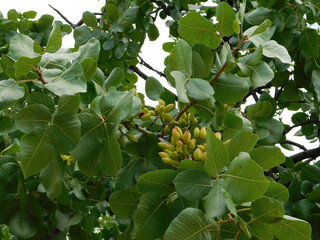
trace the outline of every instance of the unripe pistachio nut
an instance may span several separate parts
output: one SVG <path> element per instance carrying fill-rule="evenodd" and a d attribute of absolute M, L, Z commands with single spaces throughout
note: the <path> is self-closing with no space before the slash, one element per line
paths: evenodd
<path fill-rule="evenodd" d="M 188 131 L 186 131 L 182 136 L 182 138 L 183 142 L 187 144 L 190 140 L 191 138 L 191 133 Z"/>
<path fill-rule="evenodd" d="M 200 134 L 200 130 L 197 126 L 195 129 L 194 127 L 194 135 L 193 133 L 194 137 L 195 138 L 199 138 Z"/>
<path fill-rule="evenodd" d="M 202 151 L 198 148 L 194 151 L 193 156 L 196 161 L 200 161 L 202 157 L 203 154 Z"/>
<path fill-rule="evenodd" d="M 129 141 L 130 140 L 132 142 L 138 142 L 137 138 L 133 135 L 126 135 Z"/>
<path fill-rule="evenodd" d="M 164 157 L 170 158 L 170 155 L 168 153 L 164 152 L 159 152 L 159 154 L 161 158 L 166 158 Z"/>
<path fill-rule="evenodd" d="M 183 134 L 183 133 L 180 127 L 176 126 L 173 128 L 176 129 L 180 135 L 180 138 Z"/>
<path fill-rule="evenodd" d="M 145 121 L 150 119 L 150 114 L 148 113 L 146 114 L 145 114 L 140 117 L 141 119 L 141 120 Z"/>
<path fill-rule="evenodd" d="M 165 113 L 164 116 L 164 120 L 167 122 L 171 122 L 173 118 L 171 114 L 167 113 Z"/>
<path fill-rule="evenodd" d="M 221 140 L 221 133 L 220 132 L 216 132 L 215 134 L 218 139 Z"/>
<path fill-rule="evenodd" d="M 206 151 L 206 149 L 204 145 L 199 145 L 197 146 L 202 152 Z"/>
<path fill-rule="evenodd" d="M 165 108 L 165 112 L 169 112 L 174 109 L 175 105 L 173 104 L 168 104 Z"/>
<path fill-rule="evenodd" d="M 164 101 L 165 100 L 160 99 L 159 98 L 158 102 L 160 106 L 165 106 L 166 105 Z"/>
<path fill-rule="evenodd" d="M 193 150 L 195 148 L 195 144 L 196 140 L 195 139 L 192 139 L 188 142 L 188 146 L 190 150 Z"/>
<path fill-rule="evenodd" d="M 200 136 L 199 134 L 200 138 L 205 139 L 207 134 L 207 130 L 206 127 L 202 127 L 200 131 Z"/>

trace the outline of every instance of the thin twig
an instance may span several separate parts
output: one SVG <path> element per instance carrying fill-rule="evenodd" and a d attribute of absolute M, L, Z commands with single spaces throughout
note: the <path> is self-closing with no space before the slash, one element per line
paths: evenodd
<path fill-rule="evenodd" d="M 162 72 L 155 69 L 149 64 L 143 60 L 139 55 L 138 57 L 140 61 L 140 64 L 144 65 L 146 67 L 151 70 L 155 72 L 162 77 L 166 77 L 166 75 Z"/>
<path fill-rule="evenodd" d="M 283 135 L 285 135 L 289 132 L 294 128 L 301 126 L 304 126 L 310 124 L 320 124 L 320 121 L 318 120 L 307 120 L 309 121 L 302 122 L 289 127 L 284 130 Z"/>
<path fill-rule="evenodd" d="M 51 8 L 63 19 L 73 28 L 77 27 L 76 26 L 76 24 L 74 24 L 60 12 L 60 11 L 49 4 L 50 9 Z"/>
<path fill-rule="evenodd" d="M 293 145 L 300 148 L 301 149 L 305 151 L 309 150 L 304 146 L 295 142 L 288 140 L 287 140 L 280 143 L 281 144 L 288 144 Z"/>

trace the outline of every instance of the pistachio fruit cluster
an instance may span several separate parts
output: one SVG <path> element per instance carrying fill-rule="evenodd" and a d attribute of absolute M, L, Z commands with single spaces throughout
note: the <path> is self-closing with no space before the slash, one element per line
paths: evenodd
<path fill-rule="evenodd" d="M 206 158 L 206 145 L 205 141 L 207 133 L 206 127 L 202 127 L 200 130 L 197 126 L 193 132 L 193 139 L 190 131 L 183 132 L 179 126 L 175 126 L 171 131 L 170 143 L 162 142 L 157 143 L 164 151 L 159 153 L 159 154 L 163 162 L 167 164 L 171 165 L 178 168 L 180 162 L 185 159 L 188 159 L 196 161 L 200 161 L 204 162 Z"/>
<path fill-rule="evenodd" d="M 174 104 L 170 104 L 166 105 L 166 104 L 161 98 L 158 102 L 158 104 L 155 108 L 154 110 L 149 110 L 149 109 L 145 107 L 142 109 L 142 113 L 140 115 L 140 119 L 144 121 L 148 120 L 152 117 L 160 118 L 163 123 L 169 123 L 172 121 L 173 117 L 169 112 L 173 110 L 175 106 Z"/>
<path fill-rule="evenodd" d="M 119 124 L 118 131 L 121 133 L 118 135 L 116 135 L 116 138 L 119 144 L 124 147 L 126 146 L 126 141 L 124 137 L 125 137 L 131 142 L 138 142 L 138 140 L 135 136 L 124 132 L 123 130 L 124 126 L 123 124 Z"/>

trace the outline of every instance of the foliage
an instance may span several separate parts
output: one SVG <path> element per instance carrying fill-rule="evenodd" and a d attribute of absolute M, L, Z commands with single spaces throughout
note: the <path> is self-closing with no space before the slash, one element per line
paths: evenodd
<path fill-rule="evenodd" d="M 178 0 L 172 1 L 119 0 L 106 2 L 99 13 L 85 12 L 78 23 L 55 21 L 51 15 L 44 15 L 37 19 L 34 11 L 20 13 L 13 9 L 8 12 L 7 17 L 0 16 L 0 201 L 0 223 L 9 227 L 11 234 L 20 239 L 150 239 L 264 239 L 319 239 L 320 197 L 320 148 L 310 149 L 289 139 L 288 132 L 298 128 L 296 135 L 305 141 L 319 142 L 320 83 L 319 31 L 309 26 L 314 23 L 320 24 L 320 6 L 317 0 L 245 1 L 215 1 L 212 7 L 207 2 Z M 165 19 L 173 41 L 162 44 L 167 56 L 163 73 L 154 69 L 138 56 L 145 40 L 155 41 L 160 33 L 155 23 Z M 138 75 L 146 80 L 146 97 L 158 102 L 152 106 L 147 105 L 145 96 L 135 90 Z M 74 49 L 61 49 L 62 37 L 72 32 L 75 40 Z M 162 80 L 147 76 L 139 69 L 138 62 L 158 72 Z M 293 146 L 301 149 L 300 153 L 285 157 L 280 147 L 293 151 Z M 282 113 L 294 112 L 290 124 L 284 122 Z M 1 236 L 9 238 L 8 228 L 1 224 Z M 165 80 L 176 90 L 176 95 L 162 85 Z"/>

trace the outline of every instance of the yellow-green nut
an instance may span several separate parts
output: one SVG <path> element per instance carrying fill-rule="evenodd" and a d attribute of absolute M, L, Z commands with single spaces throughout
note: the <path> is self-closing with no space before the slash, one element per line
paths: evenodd
<path fill-rule="evenodd" d="M 169 163 L 173 160 L 172 159 L 167 157 L 162 157 L 164 158 L 161 158 L 164 163 L 169 164 L 171 164 Z"/>
<path fill-rule="evenodd" d="M 227 148 L 229 144 L 231 140 L 231 139 L 229 139 L 225 141 L 224 144 Z"/>
<path fill-rule="evenodd" d="M 187 144 L 190 140 L 191 138 L 191 133 L 188 131 L 187 131 L 182 135 L 181 139 L 182 137 L 183 142 Z"/>
<path fill-rule="evenodd" d="M 163 106 L 165 105 L 160 105 L 158 109 L 159 114 L 160 113 L 164 112 L 165 107 Z"/>
<path fill-rule="evenodd" d="M 141 119 L 141 120 L 145 121 L 150 119 L 150 114 L 148 113 L 146 114 L 145 114 L 140 117 Z"/>
<path fill-rule="evenodd" d="M 160 106 L 165 106 L 166 105 L 164 101 L 161 99 L 159 99 L 158 102 Z"/>
<path fill-rule="evenodd" d="M 174 151 L 175 150 L 175 146 L 171 145 L 172 144 L 167 144 L 166 148 L 171 151 Z"/>
<path fill-rule="evenodd" d="M 186 144 L 185 146 L 184 144 L 183 149 L 182 151 L 185 156 L 188 156 L 190 151 L 189 150 L 188 146 Z"/>
<path fill-rule="evenodd" d="M 134 142 L 138 142 L 137 138 L 135 136 L 131 135 L 126 135 L 129 141 Z"/>
<path fill-rule="evenodd" d="M 206 138 L 207 132 L 206 127 L 202 127 L 200 131 L 200 136 L 199 134 L 200 138 L 205 139 Z"/>
<path fill-rule="evenodd" d="M 180 138 L 183 134 L 183 133 L 180 127 L 176 126 L 175 126 L 174 130 L 175 129 L 179 132 L 180 136 Z"/>
<path fill-rule="evenodd" d="M 169 104 L 165 107 L 164 111 L 165 109 L 165 112 L 169 112 L 174 109 L 175 105 L 173 104 Z"/>
<path fill-rule="evenodd" d="M 179 138 L 183 135 L 178 132 L 176 127 L 172 129 L 172 137 L 178 140 L 179 139 L 181 139 Z"/>
<path fill-rule="evenodd" d="M 194 151 L 193 156 L 196 161 L 200 161 L 202 157 L 203 154 L 202 151 L 198 148 Z"/>
<path fill-rule="evenodd" d="M 149 109 L 145 107 L 144 107 L 142 111 L 145 113 L 148 113 Z"/>
<path fill-rule="evenodd" d="M 184 119 L 180 119 L 179 122 L 181 126 L 186 126 L 187 125 L 187 121 Z"/>
<path fill-rule="evenodd" d="M 184 112 L 180 118 L 181 119 L 187 119 L 187 114 Z"/>
<path fill-rule="evenodd" d="M 170 156 L 172 155 L 172 151 L 171 151 L 168 149 L 164 149 L 162 150 Z"/>
<path fill-rule="evenodd" d="M 119 142 L 120 145 L 124 147 L 126 145 L 126 141 L 120 136 L 118 136 L 116 137 L 118 142 Z"/>
<path fill-rule="evenodd" d="M 164 142 L 158 142 L 158 146 L 164 149 L 167 149 L 167 146 L 168 144 Z"/>
<path fill-rule="evenodd" d="M 163 158 L 165 157 L 170 158 L 170 155 L 168 153 L 164 152 L 159 152 L 160 157 Z"/>
<path fill-rule="evenodd" d="M 206 151 L 206 149 L 204 145 L 199 145 L 197 146 L 202 152 Z"/>
<path fill-rule="evenodd" d="M 206 160 L 207 152 L 206 151 L 202 153 L 201 160 L 202 161 L 204 162 Z"/>
<path fill-rule="evenodd" d="M 197 126 L 195 129 L 194 127 L 194 135 L 193 133 L 194 137 L 195 138 L 199 138 L 200 134 L 200 130 Z"/>
<path fill-rule="evenodd" d="M 147 113 L 151 116 L 155 116 L 155 114 L 156 116 L 155 111 L 151 110 Z"/>
<path fill-rule="evenodd" d="M 178 153 L 176 151 L 172 151 L 170 154 L 171 158 L 174 159 L 178 159 L 179 157 Z"/>
<path fill-rule="evenodd" d="M 221 133 L 220 132 L 216 132 L 215 134 L 218 139 L 221 140 Z"/>
<path fill-rule="evenodd" d="M 173 118 L 171 114 L 167 113 L 165 113 L 164 116 L 165 121 L 167 122 L 171 122 Z"/>
<path fill-rule="evenodd" d="M 192 150 L 195 148 L 195 144 L 196 140 L 195 139 L 191 139 L 188 143 L 188 147 L 191 151 Z"/>
<path fill-rule="evenodd" d="M 170 128 L 167 124 L 164 129 L 164 131 L 165 135 L 166 135 L 170 134 L 171 130 L 170 132 Z"/>
<path fill-rule="evenodd" d="M 179 139 L 176 143 L 176 150 L 179 154 L 180 151 L 182 153 L 183 146 L 183 142 L 180 140 Z"/>

